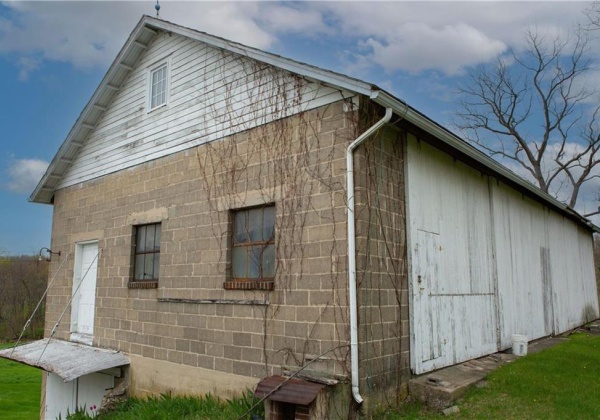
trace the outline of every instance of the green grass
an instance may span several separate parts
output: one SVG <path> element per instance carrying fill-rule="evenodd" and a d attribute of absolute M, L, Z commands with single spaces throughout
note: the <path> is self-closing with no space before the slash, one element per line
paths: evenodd
<path fill-rule="evenodd" d="M 39 419 L 41 387 L 42 372 L 38 369 L 4 359 L 0 357 L 0 419 L 23 420 Z M 12 344 L 0 344 L 0 349 L 7 348 Z"/>
<path fill-rule="evenodd" d="M 100 415 L 96 418 L 103 420 L 164 420 L 181 419 L 198 420 L 202 419 L 227 420 L 236 419 L 247 413 L 257 400 L 249 390 L 242 397 L 229 400 L 223 400 L 210 395 L 202 397 L 189 397 L 164 395 L 143 400 L 139 399 L 129 399 L 114 412 Z M 246 418 L 250 419 L 254 413 L 264 416 L 263 405 L 261 404 Z"/>
<path fill-rule="evenodd" d="M 570 340 L 540 353 L 528 355 L 498 369 L 487 377 L 487 387 L 471 389 L 457 404 L 461 412 L 452 416 L 456 418 L 487 419 L 600 419 L 600 337 L 581 334 L 572 335 Z M 444 417 L 437 413 L 431 412 L 415 404 L 407 404 L 402 410 L 379 417 L 387 420 L 406 418 L 419 419 Z"/>
<path fill-rule="evenodd" d="M 498 369 L 487 377 L 487 387 L 471 389 L 457 404 L 461 410 L 454 418 L 485 419 L 583 419 L 600 418 L 600 337 L 576 333 L 567 341 L 540 353 L 528 355 Z M 195 420 L 206 419 L 223 420 L 235 419 L 244 414 L 253 403 L 253 396 L 249 392 L 241 398 L 227 401 L 209 395 L 201 398 L 161 396 L 145 400 L 131 399 L 123 404 L 114 412 L 99 416 L 98 420 L 139 420 L 186 419 Z M 40 371 L 26 366 L 0 359 L 0 419 L 34 419 L 38 418 L 41 378 Z M 444 417 L 417 404 L 406 404 L 401 410 L 380 415 L 375 418 L 386 420 L 439 418 Z"/>
<path fill-rule="evenodd" d="M 600 337 L 583 334 L 576 334 L 568 341 L 540 353 L 530 355 L 500 369 L 490 375 L 487 388 L 471 390 L 460 407 L 465 416 L 476 418 L 553 418 L 557 419 L 566 418 L 599 418 L 600 412 Z"/>

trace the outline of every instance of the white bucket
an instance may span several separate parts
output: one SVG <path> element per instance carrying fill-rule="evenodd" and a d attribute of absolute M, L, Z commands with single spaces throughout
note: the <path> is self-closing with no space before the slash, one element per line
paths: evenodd
<path fill-rule="evenodd" d="M 517 356 L 524 356 L 527 354 L 528 344 L 527 336 L 525 335 L 514 334 L 512 337 L 512 353 Z"/>

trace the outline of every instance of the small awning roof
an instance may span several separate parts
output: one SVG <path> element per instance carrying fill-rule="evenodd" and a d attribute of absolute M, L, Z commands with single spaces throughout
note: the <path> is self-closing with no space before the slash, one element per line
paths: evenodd
<path fill-rule="evenodd" d="M 10 348 L 0 351 L 0 357 L 16 361 L 57 374 L 66 382 L 91 373 L 129 364 L 129 359 L 120 352 L 54 339 L 47 339 L 37 341 L 14 348 Z"/>
<path fill-rule="evenodd" d="M 266 398 L 270 400 L 307 406 L 313 402 L 317 395 L 326 385 L 316 383 L 294 378 L 290 379 L 282 376 L 272 376 L 262 379 L 258 384 L 255 391 L 255 395 L 260 398 Z"/>

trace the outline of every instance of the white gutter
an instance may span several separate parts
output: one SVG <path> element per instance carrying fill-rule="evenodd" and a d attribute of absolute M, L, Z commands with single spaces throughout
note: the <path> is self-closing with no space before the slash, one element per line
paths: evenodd
<path fill-rule="evenodd" d="M 356 252 L 355 221 L 354 212 L 355 208 L 354 195 L 354 175 L 353 152 L 360 144 L 390 120 L 392 116 L 392 108 L 388 107 L 384 117 L 361 135 L 348 146 L 346 155 L 347 167 L 348 221 L 348 234 L 347 238 L 348 244 L 348 269 L 350 321 L 350 339 L 351 361 L 351 376 L 352 392 L 354 400 L 359 404 L 364 401 L 359 392 L 358 353 L 358 318 L 356 271 Z"/>

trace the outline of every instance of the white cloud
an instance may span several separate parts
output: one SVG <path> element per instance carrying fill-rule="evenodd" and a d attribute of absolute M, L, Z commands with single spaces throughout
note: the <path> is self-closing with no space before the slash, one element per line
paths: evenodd
<path fill-rule="evenodd" d="M 419 72 L 427 68 L 458 75 L 465 67 L 494 58 L 508 47 L 519 48 L 523 46 L 522 32 L 526 26 L 562 31 L 583 16 L 584 3 L 566 2 L 437 2 L 227 2 L 166 1 L 162 3 L 161 18 L 186 26 L 262 49 L 268 49 L 278 42 L 278 37 L 288 34 L 301 35 L 309 39 L 325 35 L 338 45 L 345 44 L 354 56 L 349 60 L 354 70 L 365 70 L 377 65 L 389 72 L 399 71 Z M 79 68 L 105 68 L 111 61 L 142 14 L 154 14 L 154 1 L 105 2 L 101 1 L 43 2 L 9 1 L 1 4 L 10 11 L 10 20 L 0 18 L 0 53 L 10 53 L 25 57 L 32 61 L 19 61 L 21 78 L 26 78 L 42 60 L 68 62 Z"/>
<path fill-rule="evenodd" d="M 38 69 L 40 65 L 40 60 L 36 58 L 32 57 L 20 57 L 17 61 L 17 65 L 19 69 L 18 79 L 21 81 L 27 81 L 30 73 Z"/>
<path fill-rule="evenodd" d="M 268 49 L 276 40 L 275 36 L 271 34 L 256 23 L 263 14 L 262 3 L 244 2 L 167 2 L 161 10 L 161 17 L 172 22 L 214 35 L 238 42 L 261 49 Z"/>
<path fill-rule="evenodd" d="M 92 1 L 57 2 L 51 1 L 34 2 L 11 1 L 0 3 L 10 10 L 11 20 L 0 18 L 0 54 L 15 54 L 19 57 L 17 64 L 21 71 L 19 77 L 26 78 L 41 60 L 67 62 L 79 69 L 106 68 L 112 61 L 135 25 L 144 13 L 153 15 L 155 2 L 141 1 L 114 2 Z M 161 17 L 176 23 L 259 48 L 267 48 L 275 41 L 274 37 L 259 27 L 254 21 L 261 13 L 258 3 L 200 2 L 169 2 L 162 7 Z"/>
<path fill-rule="evenodd" d="M 271 31 L 279 33 L 301 33 L 308 36 L 334 32 L 325 23 L 323 14 L 318 10 L 310 8 L 310 3 L 290 6 L 283 6 L 273 2 L 267 7 L 263 7 L 259 20 L 264 27 Z"/>
<path fill-rule="evenodd" d="M 43 160 L 35 159 L 19 159 L 10 164 L 7 170 L 8 179 L 5 184 L 5 188 L 16 193 L 31 193 L 47 169 L 49 163 Z"/>
<path fill-rule="evenodd" d="M 388 71 L 403 70 L 415 73 L 428 69 L 438 69 L 449 75 L 455 75 L 461 73 L 464 67 L 492 60 L 507 49 L 503 42 L 491 39 L 479 30 L 464 24 L 450 25 L 439 28 L 434 28 L 422 23 L 409 23 L 399 27 L 395 37 L 387 40 L 385 44 L 375 39 L 371 38 L 365 42 L 373 51 L 371 57 L 374 62 L 380 65 Z"/>
<path fill-rule="evenodd" d="M 457 2 L 452 1 L 438 2 L 335 2 L 315 3 L 314 7 L 318 9 L 334 23 L 340 34 L 355 40 L 357 46 L 369 46 L 367 51 L 358 49 L 348 68 L 352 71 L 357 66 L 364 71 L 366 63 L 375 64 L 390 72 L 399 70 L 417 72 L 427 69 L 439 70 L 448 74 L 459 74 L 465 67 L 495 58 L 507 48 L 521 49 L 526 45 L 522 34 L 527 27 L 536 27 L 542 32 L 548 30 L 554 33 L 567 31 L 575 21 L 583 19 L 582 11 L 587 4 L 572 2 Z"/>

